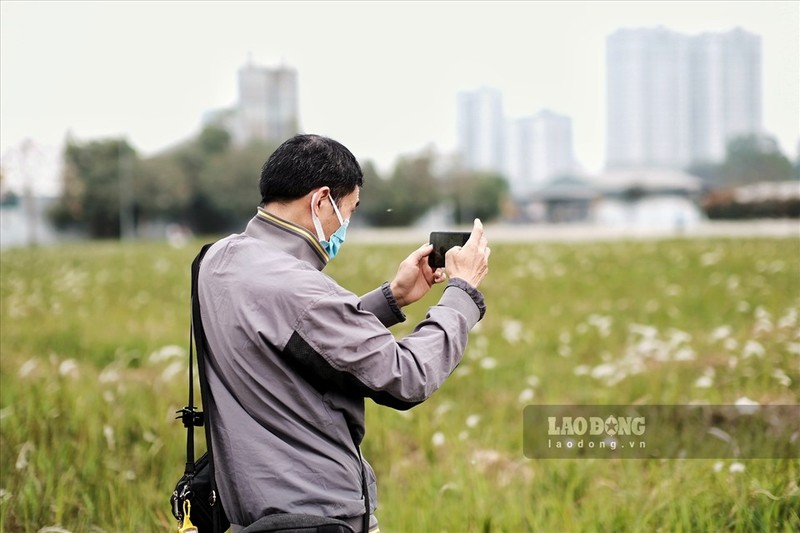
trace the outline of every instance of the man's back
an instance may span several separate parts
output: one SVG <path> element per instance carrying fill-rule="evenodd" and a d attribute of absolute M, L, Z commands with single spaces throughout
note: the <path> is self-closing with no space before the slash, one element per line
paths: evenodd
<path fill-rule="evenodd" d="M 202 316 L 212 354 L 209 359 L 208 377 L 216 405 L 212 428 L 221 497 L 232 523 L 247 524 L 270 512 L 290 512 L 348 517 L 365 513 L 361 487 L 361 467 L 352 433 L 363 435 L 363 396 L 345 394 L 337 390 L 317 391 L 293 363 L 282 357 L 282 351 L 294 333 L 293 326 L 305 310 L 321 297 L 342 290 L 325 275 L 305 262 L 256 238 L 243 234 L 227 238 L 212 247 L 203 263 L 200 276 L 200 292 Z M 368 478 L 374 483 L 372 472 L 368 470 Z"/>
<path fill-rule="evenodd" d="M 451 277 L 439 301 L 410 335 L 398 341 L 387 328 L 406 319 L 400 308 L 420 300 L 434 284 L 446 280 L 445 269 L 432 269 L 426 260 L 433 247 L 425 243 L 402 261 L 393 280 L 358 298 L 321 272 L 343 245 L 349 221 L 358 206 L 364 176 L 354 155 L 337 141 L 314 135 L 298 135 L 282 143 L 263 165 L 260 179 L 261 205 L 243 234 L 224 239 L 210 249 L 200 269 L 198 291 L 209 350 L 206 373 L 215 405 L 210 415 L 219 493 L 235 531 L 269 513 L 299 513 L 346 519 L 353 524 L 372 513 L 377 502 L 373 469 L 361 459 L 358 447 L 364 435 L 364 397 L 394 409 L 407 409 L 425 400 L 438 389 L 461 361 L 469 331 L 486 312 L 482 294 L 476 289 L 487 272 L 490 250 L 478 219 L 468 242 L 446 253 L 446 270 Z M 370 504 L 364 501 L 365 484 Z"/>

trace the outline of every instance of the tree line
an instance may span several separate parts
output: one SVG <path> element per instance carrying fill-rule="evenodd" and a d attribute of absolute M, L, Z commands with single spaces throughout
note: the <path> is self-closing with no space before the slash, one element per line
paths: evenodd
<path fill-rule="evenodd" d="M 63 193 L 50 215 L 57 228 L 80 230 L 95 238 L 117 237 L 125 233 L 126 224 L 135 228 L 150 222 L 179 224 L 197 234 L 214 234 L 239 228 L 253 215 L 260 200 L 258 185 L 261 166 L 278 145 L 255 140 L 244 146 L 234 146 L 226 129 L 207 127 L 195 137 L 154 157 L 142 157 L 125 139 L 106 139 L 83 142 L 67 139 L 64 151 Z M 449 206 L 455 223 L 470 221 L 476 216 L 488 221 L 499 216 L 509 190 L 502 176 L 454 170 L 436 172 L 437 155 L 430 150 L 400 158 L 388 175 L 381 175 L 371 161 L 362 162 L 364 177 L 359 218 L 372 226 L 403 226 L 415 223 L 432 208 L 443 203 Z"/>
<path fill-rule="evenodd" d="M 125 139 L 105 139 L 80 142 L 68 138 L 64 151 L 63 193 L 50 215 L 57 228 L 78 230 L 96 238 L 111 238 L 136 232 L 136 228 L 149 223 L 178 224 L 196 234 L 215 234 L 238 229 L 252 216 L 259 201 L 258 183 L 261 166 L 278 145 L 255 140 L 244 146 L 234 146 L 228 131 L 215 127 L 206 127 L 200 133 L 177 146 L 152 157 L 142 157 Z M 430 149 L 400 157 L 389 172 L 382 175 L 371 161 L 362 162 L 364 175 L 359 222 L 378 227 L 412 225 L 437 206 L 443 206 L 455 224 L 468 223 L 476 217 L 490 221 L 513 209 L 506 180 L 499 174 L 473 172 L 461 169 L 456 164 L 442 170 L 439 155 Z M 717 163 L 697 163 L 686 170 L 702 179 L 707 194 L 703 206 L 711 217 L 742 217 L 753 211 L 725 204 L 731 196 L 725 192 L 737 186 L 761 182 L 800 179 L 800 164 L 793 165 L 778 149 L 775 140 L 768 137 L 751 135 L 732 139 L 728 144 L 725 160 Z M 774 216 L 797 216 L 797 200 L 790 200 L 791 205 L 761 206 L 752 212 L 764 217 L 764 209 L 775 211 Z"/>

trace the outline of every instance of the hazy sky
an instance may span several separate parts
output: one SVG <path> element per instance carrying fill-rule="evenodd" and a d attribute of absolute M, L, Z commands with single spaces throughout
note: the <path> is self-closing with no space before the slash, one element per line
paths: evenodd
<path fill-rule="evenodd" d="M 502 89 L 507 114 L 515 118 L 547 108 L 572 117 L 575 155 L 589 172 L 603 169 L 605 148 L 605 37 L 620 27 L 664 27 L 687 33 L 727 30 L 739 26 L 762 36 L 763 122 L 766 131 L 777 136 L 784 152 L 794 159 L 800 134 L 800 1 L 777 1 L 465 2 L 143 2 L 10 2 L 0 2 L 0 152 L 9 175 L 22 139 L 30 138 L 52 154 L 70 130 L 79 140 L 123 135 L 144 154 L 151 154 L 198 131 L 204 111 L 235 104 L 237 71 L 251 53 L 254 63 L 272 67 L 282 61 L 298 70 L 301 129 L 328 135 L 346 144 L 360 159 L 374 159 L 385 169 L 398 154 L 415 152 L 431 144 L 441 153 L 455 150 L 456 93 L 484 85 Z"/>

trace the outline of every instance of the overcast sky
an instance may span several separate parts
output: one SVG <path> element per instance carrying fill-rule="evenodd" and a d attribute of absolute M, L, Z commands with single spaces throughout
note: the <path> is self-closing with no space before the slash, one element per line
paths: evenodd
<path fill-rule="evenodd" d="M 605 148 L 605 37 L 620 27 L 664 27 L 683 32 L 724 31 L 738 26 L 762 36 L 763 122 L 766 132 L 776 135 L 785 154 L 796 158 L 800 117 L 800 1 L 779 1 L 463 2 L 142 2 L 4 2 L 0 3 L 0 151 L 10 184 L 17 178 L 13 168 L 22 140 L 30 137 L 48 154 L 61 144 L 68 130 L 80 140 L 123 135 L 142 153 L 149 155 L 197 132 L 204 111 L 235 104 L 237 71 L 251 55 L 255 64 L 273 66 L 282 62 L 298 69 L 301 129 L 328 135 L 346 144 L 360 159 L 373 159 L 386 169 L 398 154 L 414 152 L 431 145 L 441 152 L 454 151 L 457 92 L 485 85 L 502 90 L 507 114 L 515 118 L 547 108 L 572 117 L 575 155 L 584 168 L 595 173 L 603 168 Z"/>

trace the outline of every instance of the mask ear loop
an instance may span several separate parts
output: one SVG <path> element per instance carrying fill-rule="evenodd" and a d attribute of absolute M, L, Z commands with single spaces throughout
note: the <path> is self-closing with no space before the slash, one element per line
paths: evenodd
<path fill-rule="evenodd" d="M 340 211 L 339 211 L 338 207 L 331 196 L 329 194 L 329 198 L 332 205 L 339 221 L 340 225 L 344 225 L 345 221 L 341 215 Z"/>

